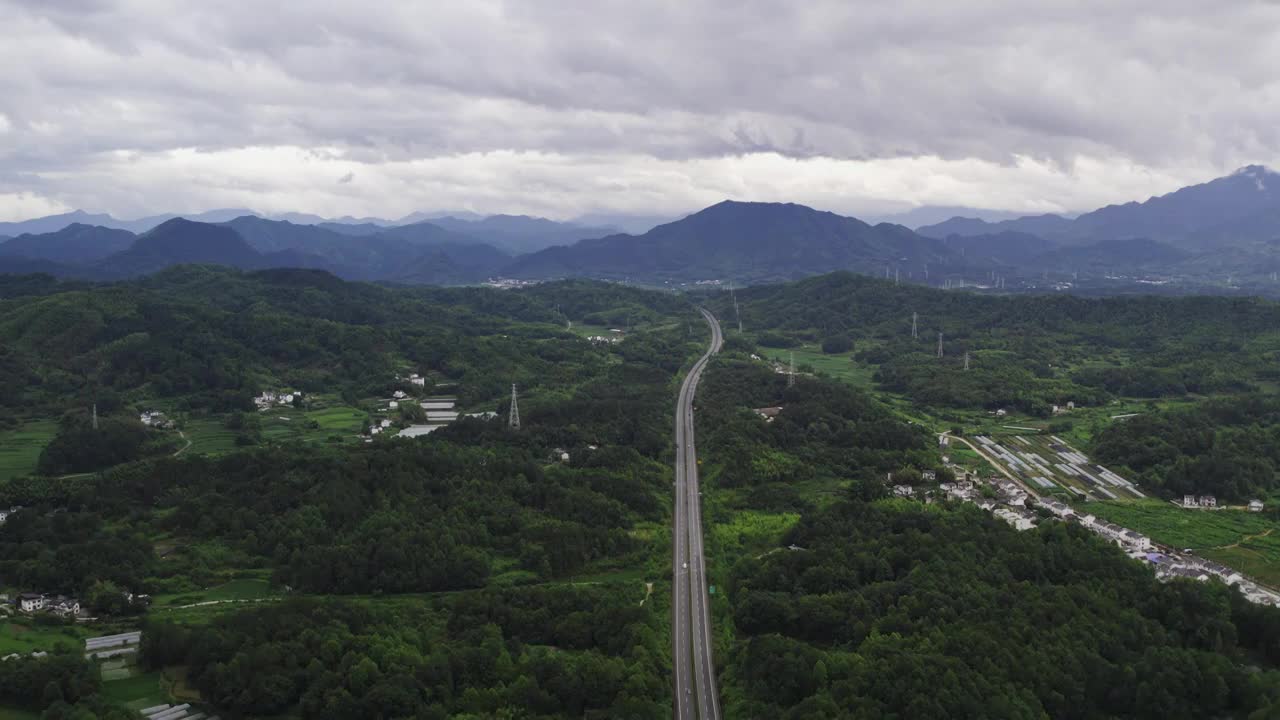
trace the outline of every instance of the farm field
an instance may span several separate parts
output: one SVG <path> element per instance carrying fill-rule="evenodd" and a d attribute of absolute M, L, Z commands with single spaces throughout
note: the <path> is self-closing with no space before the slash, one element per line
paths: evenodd
<path fill-rule="evenodd" d="M 811 366 L 815 372 L 824 373 L 834 378 L 859 387 L 870 389 L 874 384 L 872 378 L 876 370 L 875 366 L 853 360 L 853 353 L 826 354 L 821 351 L 820 347 L 813 345 L 804 345 L 793 350 L 777 351 L 770 349 L 767 356 L 784 364 L 789 362 L 789 353 L 794 353 L 797 368 L 804 366 Z"/>
<path fill-rule="evenodd" d="M 1099 517 L 1146 534 L 1156 542 L 1178 548 L 1191 548 L 1198 555 L 1241 571 L 1268 585 L 1280 586 L 1280 523 L 1262 514 L 1238 510 L 1205 510 L 1183 509 L 1165 501 L 1146 500 L 1135 502 L 1100 502 L 1087 504 L 1087 511 Z"/>
<path fill-rule="evenodd" d="M 1039 435 L 1029 433 L 994 437 L 980 436 L 974 438 L 980 448 L 1030 486 L 1042 493 L 1064 493 L 1079 499 L 1133 500 L 1145 497 L 1144 493 L 1126 479 L 1092 462 L 1082 453 L 1052 435 Z"/>
<path fill-rule="evenodd" d="M 153 600 L 153 609 L 163 609 L 167 607 L 187 605 L 210 601 L 251 600 L 279 596 L 280 592 L 272 589 L 266 579 L 258 578 L 240 578 L 202 591 L 187 593 L 157 595 Z"/>
<path fill-rule="evenodd" d="M 235 449 L 235 431 L 225 428 L 224 418 L 202 418 L 187 422 L 184 432 L 192 444 L 184 453 L 195 454 L 217 454 L 231 451 Z"/>
<path fill-rule="evenodd" d="M 368 415 L 365 411 L 350 406 L 341 405 L 308 410 L 289 408 L 275 408 L 258 414 L 263 442 L 323 442 L 336 435 L 344 441 L 354 441 Z M 184 431 L 193 444 L 186 452 L 194 454 L 220 454 L 236 450 L 237 431 L 227 428 L 225 415 L 187 421 Z"/>
<path fill-rule="evenodd" d="M 159 671 L 146 672 L 137 666 L 137 655 L 123 655 L 103 661 L 100 667 L 100 676 L 102 680 L 102 693 L 106 698 L 135 710 L 172 702 L 166 687 L 167 684 Z"/>
<path fill-rule="evenodd" d="M 40 454 L 43 449 L 54 436 L 57 430 L 57 423 L 53 420 L 38 420 L 26 422 L 14 430 L 0 431 L 0 482 L 4 482 L 12 478 L 28 474 L 34 471 Z"/>
<path fill-rule="evenodd" d="M 0 618 L 0 657 L 11 653 L 28 654 L 35 651 L 50 651 L 60 644 L 71 646 L 82 646 L 84 638 L 100 634 L 81 626 L 63 626 L 59 625 L 43 626 L 28 623 L 26 617 Z"/>

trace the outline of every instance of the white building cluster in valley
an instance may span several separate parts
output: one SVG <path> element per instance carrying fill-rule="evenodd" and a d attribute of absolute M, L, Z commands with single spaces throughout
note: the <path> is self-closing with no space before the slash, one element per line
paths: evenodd
<path fill-rule="evenodd" d="M 265 411 L 280 405 L 292 405 L 295 400 L 303 397 L 303 393 L 299 391 L 282 391 L 268 390 L 253 399 L 254 404 L 260 412 Z"/>

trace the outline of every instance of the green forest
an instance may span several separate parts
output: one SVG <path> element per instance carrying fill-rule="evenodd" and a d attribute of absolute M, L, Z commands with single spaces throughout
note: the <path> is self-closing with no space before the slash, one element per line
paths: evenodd
<path fill-rule="evenodd" d="M 207 704 L 228 716 L 395 717 L 664 717 L 669 707 L 668 627 L 670 423 L 677 374 L 706 340 L 690 304 L 679 298 L 617 285 L 579 282 L 551 283 L 521 290 L 397 288 L 345 283 L 309 270 L 248 273 L 189 266 L 121 285 L 91 286 L 8 280 L 2 325 L 12 369 L 36 382 L 3 406 L 10 419 L 55 416 L 59 424 L 34 473 L 0 484 L 0 506 L 21 506 L 0 528 L 0 575 L 6 587 L 75 594 L 98 616 L 144 624 L 144 668 L 155 673 L 179 668 Z M 510 430 L 504 418 L 462 418 L 425 438 L 346 444 L 257 443 L 220 453 L 171 455 L 173 436 L 138 424 L 135 408 L 167 401 L 180 417 L 211 417 L 247 434 L 262 423 L 243 403 L 262 388 L 287 386 L 360 398 L 388 393 L 406 368 L 455 385 L 460 403 L 487 400 L 504 412 L 512 380 L 522 385 L 521 428 Z M 0 700 L 54 717 L 114 710 L 91 663 L 65 661 L 55 670 L 66 689 L 19 692 Z M 267 605 L 250 609 L 181 610 L 216 586 L 268 582 Z M 567 329 L 569 322 L 628 331 L 621 343 L 591 344 Z M 97 393 L 98 429 L 83 409 L 60 407 L 68 388 Z M 5 665 L 42 679 L 51 661 L 24 657 Z M 137 620 L 141 607 L 121 600 L 124 591 L 150 594 L 155 603 Z M 154 352 L 154 370 L 119 371 L 142 357 Z M 191 377 L 196 364 L 216 370 L 220 384 Z M 55 326 L 87 330 L 51 338 Z"/>
<path fill-rule="evenodd" d="M 1179 498 L 1185 494 L 1214 494 L 1221 500 L 1239 504 L 1254 498 L 1271 496 L 1280 486 L 1280 397 L 1268 395 L 1250 395 L 1236 398 L 1210 400 L 1191 407 L 1148 413 L 1120 422 L 1094 442 L 1094 450 L 1099 461 L 1128 470 L 1138 483 L 1167 497 Z"/>

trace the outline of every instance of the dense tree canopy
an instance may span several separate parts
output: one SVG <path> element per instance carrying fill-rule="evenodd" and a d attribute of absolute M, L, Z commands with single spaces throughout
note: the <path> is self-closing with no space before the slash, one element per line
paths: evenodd
<path fill-rule="evenodd" d="M 1280 485 L 1280 398 L 1264 395 L 1249 395 L 1227 400 L 1210 400 L 1185 409 L 1154 411 L 1126 419 L 1095 439 L 1093 449 L 1099 461 L 1132 471 L 1138 483 L 1166 497 L 1180 497 L 1185 494 L 1214 494 L 1223 500 L 1237 502 L 1268 495 Z"/>
<path fill-rule="evenodd" d="M 423 601 L 352 602 L 299 600 L 224 617 L 207 626 L 185 627 L 153 622 L 144 630 L 143 661 L 154 667 L 183 663 L 203 695 L 228 713 L 256 716 L 292 712 L 306 718 L 407 717 L 433 718 L 478 717 L 583 718 L 659 718 L 668 716 L 666 644 L 661 631 L 667 616 L 652 604 L 641 608 L 632 596 L 610 588 L 586 586 L 545 586 L 512 590 L 469 593 Z"/>
<path fill-rule="evenodd" d="M 569 320 L 636 323 L 693 312 L 682 298 L 603 283 L 565 282 L 512 291 L 483 288 L 405 288 L 346 282 L 321 271 L 286 269 L 246 273 L 225 268 L 183 266 L 135 281 L 106 285 L 34 283 L 30 277 L 0 276 L 0 413 L 61 414 L 70 398 L 86 406 L 104 395 L 135 402 L 150 398 L 174 398 L 180 408 L 220 411 L 252 408 L 250 397 L 278 385 L 357 398 L 386 393 L 400 369 L 413 368 L 459 384 L 458 392 L 463 403 L 500 397 L 513 381 L 527 387 L 559 385 L 572 378 L 582 360 L 607 351 L 575 343 L 570 353 L 565 341 L 574 337 L 563 329 Z"/>

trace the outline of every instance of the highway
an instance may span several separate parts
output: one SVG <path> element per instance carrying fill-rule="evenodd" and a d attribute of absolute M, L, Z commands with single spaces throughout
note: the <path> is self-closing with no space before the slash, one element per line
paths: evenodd
<path fill-rule="evenodd" d="M 712 355 L 720 350 L 723 339 L 718 321 L 709 311 L 699 308 L 711 330 L 711 342 L 706 352 L 693 366 L 681 386 L 675 416 L 675 440 L 677 445 L 675 465 L 675 496 L 673 558 L 673 621 L 672 626 L 675 716 L 678 720 L 719 720 L 720 712 L 712 648 L 708 589 L 705 570 L 698 471 L 695 443 L 693 402 L 701 375 Z"/>

